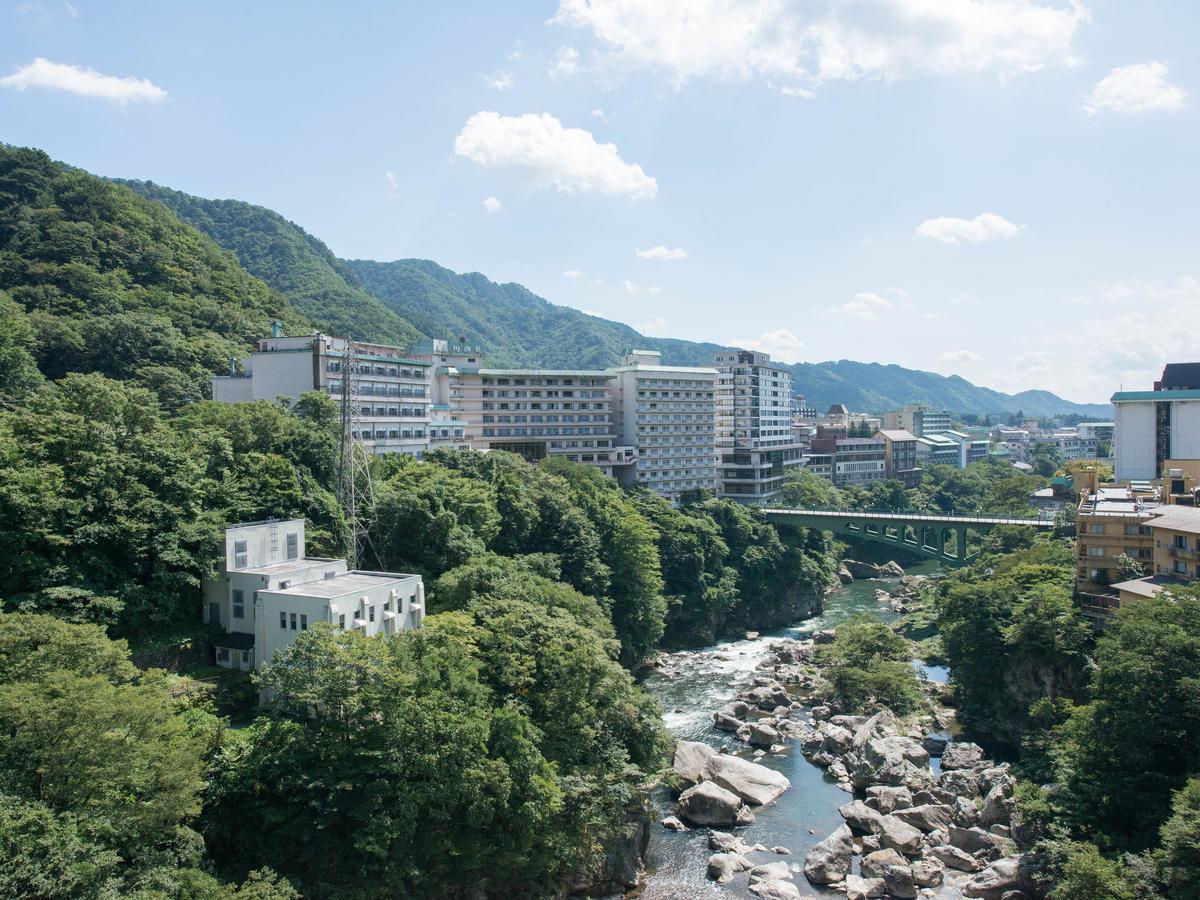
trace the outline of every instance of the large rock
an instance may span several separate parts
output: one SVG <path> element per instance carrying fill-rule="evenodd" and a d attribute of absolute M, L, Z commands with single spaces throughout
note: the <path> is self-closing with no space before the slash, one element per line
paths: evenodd
<path fill-rule="evenodd" d="M 731 732 L 736 732 L 745 724 L 740 720 L 723 711 L 718 711 L 713 714 L 714 723 L 714 727 L 720 730 Z"/>
<path fill-rule="evenodd" d="M 931 859 L 922 859 L 914 862 L 911 867 L 913 881 L 919 887 L 936 887 L 942 884 L 944 880 L 944 874 L 937 862 Z"/>
<path fill-rule="evenodd" d="M 848 900 L 873 900 L 884 897 L 886 893 L 886 888 L 882 878 L 867 878 L 851 874 L 846 876 L 844 886 Z"/>
<path fill-rule="evenodd" d="M 814 884 L 830 884 L 843 880 L 851 871 L 854 851 L 851 832 L 848 826 L 842 825 L 826 838 L 812 847 L 805 860 L 804 871 L 806 878 Z"/>
<path fill-rule="evenodd" d="M 918 790 L 933 785 L 933 773 L 928 767 L 928 754 L 916 741 L 900 736 L 869 739 L 856 753 L 857 762 L 851 774 L 855 789 L 864 790 L 872 785 L 881 784 L 907 787 L 911 790 Z"/>
<path fill-rule="evenodd" d="M 964 828 L 952 825 L 948 832 L 950 844 L 969 854 L 974 855 L 982 851 L 989 851 L 997 849 L 1000 839 L 978 827 Z"/>
<path fill-rule="evenodd" d="M 882 572 L 882 568 L 876 564 L 849 559 L 843 561 L 843 565 L 855 579 L 864 578 L 876 578 L 881 577 Z"/>
<path fill-rule="evenodd" d="M 963 797 L 957 797 L 952 805 L 954 824 L 964 828 L 971 828 L 979 823 L 979 810 L 973 802 Z"/>
<path fill-rule="evenodd" d="M 743 853 L 748 849 L 740 837 L 731 833 L 713 830 L 709 832 L 708 841 L 709 848 L 717 852 L 730 853 Z"/>
<path fill-rule="evenodd" d="M 848 729 L 823 721 L 818 727 L 818 731 L 823 735 L 822 749 L 834 755 L 842 755 L 853 748 L 854 735 Z"/>
<path fill-rule="evenodd" d="M 894 815 L 881 816 L 879 823 L 879 835 L 881 846 L 885 848 L 891 848 L 907 856 L 913 856 L 919 853 L 923 843 L 923 837 L 921 831 L 898 818 Z"/>
<path fill-rule="evenodd" d="M 906 574 L 903 568 L 895 561 L 892 560 L 879 567 L 881 576 L 886 577 L 894 577 L 901 578 Z"/>
<path fill-rule="evenodd" d="M 707 866 L 707 874 L 708 878 L 723 884 L 732 880 L 737 873 L 750 868 L 752 864 L 740 854 L 732 853 L 717 853 L 710 856 Z"/>
<path fill-rule="evenodd" d="M 737 824 L 738 814 L 743 804 L 739 796 L 711 781 L 704 781 L 684 791 L 679 797 L 677 813 L 681 818 L 695 825 L 726 826 Z"/>
<path fill-rule="evenodd" d="M 1013 798 L 1013 786 L 1010 779 L 1005 779 L 996 784 L 987 795 L 980 810 L 979 823 L 982 827 L 987 828 L 996 825 L 1009 825 L 1015 805 Z"/>
<path fill-rule="evenodd" d="M 861 860 L 860 869 L 864 877 L 872 878 L 881 878 L 885 869 L 890 866 L 901 865 L 908 865 L 907 860 L 894 849 L 886 848 L 869 853 Z"/>
<path fill-rule="evenodd" d="M 693 784 L 710 781 L 735 794 L 746 802 L 761 805 L 772 801 L 790 787 L 790 782 L 784 775 L 759 764 L 727 754 L 721 754 L 707 745 L 699 742 L 678 741 L 673 762 L 674 771 L 685 780 Z"/>
<path fill-rule="evenodd" d="M 980 795 L 978 776 L 971 769 L 943 771 L 938 782 L 942 789 L 961 797 L 974 798 Z"/>
<path fill-rule="evenodd" d="M 776 862 L 756 865 L 750 871 L 749 877 L 751 882 L 761 881 L 792 880 L 793 875 L 786 862 Z"/>
<path fill-rule="evenodd" d="M 948 829 L 954 820 L 952 807 L 942 804 L 927 804 L 919 806 L 897 810 L 892 815 L 924 832 L 931 832 L 941 829 Z"/>
<path fill-rule="evenodd" d="M 881 815 L 878 811 L 869 807 L 861 800 L 857 799 L 840 807 L 839 811 L 846 823 L 852 830 L 861 834 L 875 834 L 879 832 Z"/>
<path fill-rule="evenodd" d="M 764 880 L 753 882 L 749 885 L 749 890 L 762 900 L 803 900 L 802 896 L 796 886 L 788 881 L 780 879 Z"/>
<path fill-rule="evenodd" d="M 756 747 L 767 749 L 775 745 L 781 744 L 785 739 L 776 728 L 762 722 L 749 722 L 741 726 L 737 731 L 738 737 Z"/>
<path fill-rule="evenodd" d="M 853 583 L 854 579 L 853 575 L 843 563 L 839 568 L 836 574 L 839 581 L 843 584 Z"/>
<path fill-rule="evenodd" d="M 920 894 L 914 881 L 912 871 L 908 864 L 901 865 L 890 865 L 885 867 L 882 876 L 888 896 L 898 898 L 916 898 Z"/>
<path fill-rule="evenodd" d="M 943 772 L 958 769 L 968 769 L 980 766 L 984 759 L 984 751 L 979 745 L 969 742 L 955 742 L 951 741 L 943 751 L 941 764 Z"/>
<path fill-rule="evenodd" d="M 863 722 L 854 732 L 852 745 L 854 749 L 858 749 L 871 739 L 891 737 L 898 733 L 900 724 L 893 713 L 887 709 L 883 709 Z M 925 758 L 928 760 L 928 753 Z"/>
<path fill-rule="evenodd" d="M 964 896 L 978 898 L 982 900 L 1001 900 L 1006 892 L 1020 889 L 1020 878 L 1019 863 L 1016 858 L 1008 857 L 996 861 L 962 886 Z"/>
<path fill-rule="evenodd" d="M 939 845 L 931 848 L 930 855 L 940 861 L 944 866 L 965 872 L 976 872 L 980 867 L 980 863 L 974 857 L 958 847 L 951 845 Z"/>
<path fill-rule="evenodd" d="M 869 805 L 873 799 L 875 808 L 882 814 L 887 814 L 899 809 L 907 808 L 913 806 L 913 799 L 911 791 L 907 788 L 884 785 L 869 786 L 866 790 Z"/>

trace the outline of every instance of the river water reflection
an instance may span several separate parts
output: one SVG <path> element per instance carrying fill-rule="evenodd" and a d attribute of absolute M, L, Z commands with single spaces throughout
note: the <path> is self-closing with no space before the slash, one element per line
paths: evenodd
<path fill-rule="evenodd" d="M 857 581 L 834 591 L 826 599 L 824 613 L 795 626 L 751 640 L 732 641 L 695 651 L 672 655 L 666 669 L 649 675 L 644 685 L 662 704 L 665 726 L 679 739 L 700 741 L 748 756 L 746 745 L 713 727 L 711 715 L 749 683 L 772 638 L 800 638 L 868 611 L 888 621 L 896 617 L 888 606 L 875 601 L 875 589 L 886 588 L 888 580 Z M 796 872 L 796 884 L 803 895 L 844 896 L 808 884 L 800 870 L 809 849 L 843 823 L 837 809 L 850 799 L 822 769 L 806 761 L 793 740 L 783 754 L 766 756 L 758 761 L 787 775 L 792 786 L 774 804 L 756 810 L 757 824 L 741 831 L 747 843 L 787 847 L 790 857 L 757 852 L 749 857 L 755 862 L 787 861 Z M 707 828 L 677 834 L 657 826 L 652 829 L 645 884 L 637 896 L 651 900 L 714 897 L 751 897 L 745 874 L 723 887 L 707 880 Z M 667 790 L 660 790 L 655 798 L 659 818 L 673 813 L 673 802 Z M 909 574 L 932 574 L 938 567 L 931 561 L 910 567 Z M 929 672 L 935 680 L 944 680 L 945 672 Z"/>

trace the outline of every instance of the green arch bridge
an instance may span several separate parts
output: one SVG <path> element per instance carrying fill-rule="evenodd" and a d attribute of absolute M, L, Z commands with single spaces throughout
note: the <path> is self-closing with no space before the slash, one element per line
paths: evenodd
<path fill-rule="evenodd" d="M 858 510 L 779 508 L 760 508 L 768 520 L 777 525 L 790 525 L 833 532 L 835 536 L 865 540 L 896 546 L 954 567 L 969 565 L 978 554 L 969 552 L 967 533 L 969 529 L 983 535 L 1000 525 L 1022 526 L 1045 530 L 1055 527 L 1053 519 L 1042 514 L 1035 518 L 1018 518 L 1001 516 L 971 515 L 895 510 Z"/>

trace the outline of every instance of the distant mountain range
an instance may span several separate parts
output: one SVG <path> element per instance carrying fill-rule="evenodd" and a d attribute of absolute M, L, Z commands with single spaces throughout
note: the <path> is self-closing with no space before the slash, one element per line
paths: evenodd
<path fill-rule="evenodd" d="M 389 262 L 338 259 L 323 242 L 273 211 L 236 200 L 207 200 L 145 182 L 121 182 L 144 196 L 166 205 L 180 218 L 234 254 L 245 270 L 285 296 L 296 310 L 332 332 L 403 345 L 421 336 L 459 338 L 485 346 L 489 362 L 495 366 L 600 368 L 616 363 L 630 347 L 660 350 L 666 364 L 707 365 L 721 345 L 647 336 L 626 325 L 551 303 L 516 283 L 496 283 L 478 273 L 458 274 L 428 260 L 406 259 Z M 890 365 L 843 360 L 791 365 L 796 391 L 819 410 L 839 401 L 853 410 L 880 412 L 916 401 L 959 413 L 1048 415 L 1067 414 L 1109 419 L 1109 404 L 1077 404 L 1040 389 L 1008 394 L 971 384 L 966 379 Z"/>

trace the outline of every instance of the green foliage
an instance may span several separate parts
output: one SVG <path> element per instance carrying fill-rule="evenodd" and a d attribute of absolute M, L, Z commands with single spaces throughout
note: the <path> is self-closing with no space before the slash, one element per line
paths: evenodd
<path fill-rule="evenodd" d="M 1064 841 L 1053 846 L 1050 856 L 1052 870 L 1055 876 L 1054 900 L 1134 900 L 1135 895 L 1127 884 L 1120 864 L 1104 857 L 1094 844 Z"/>
<path fill-rule="evenodd" d="M 792 471 L 785 480 L 777 501 L 782 506 L 824 509 L 839 509 L 847 505 L 840 491 L 834 487 L 832 481 L 804 469 Z"/>
<path fill-rule="evenodd" d="M 4 292 L 0 290 L 0 398 L 22 398 L 41 385 L 42 378 L 33 353 L 37 336 L 22 309 Z"/>
<path fill-rule="evenodd" d="M 868 712 L 884 705 L 901 716 L 916 711 L 925 703 L 912 663 L 913 651 L 911 643 L 873 616 L 863 615 L 837 626 L 837 640 L 818 649 L 818 657 L 825 666 L 825 676 L 833 687 L 835 698 L 843 709 L 850 713 Z"/>
<path fill-rule="evenodd" d="M 1169 896 L 1183 900 L 1195 900 L 1200 897 L 1200 776 L 1194 776 L 1173 795 L 1171 816 L 1161 827 L 1161 849 L 1156 856 L 1163 883 L 1168 888 Z"/>
<path fill-rule="evenodd" d="M 146 181 L 119 182 L 146 198 L 164 204 L 184 222 L 202 232 L 235 255 L 243 268 L 289 299 L 292 307 L 333 334 L 404 346 L 420 338 L 414 326 L 364 289 L 352 270 L 323 243 L 273 211 L 236 200 L 209 200 L 185 194 Z"/>

